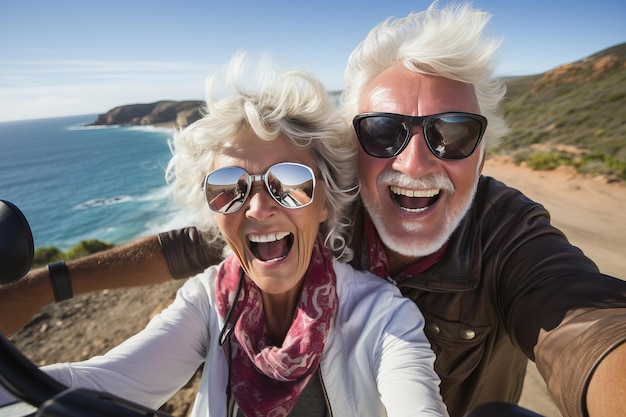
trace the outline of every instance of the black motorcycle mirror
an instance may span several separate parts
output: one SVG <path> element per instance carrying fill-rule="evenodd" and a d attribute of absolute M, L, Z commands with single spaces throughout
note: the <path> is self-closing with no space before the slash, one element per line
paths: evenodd
<path fill-rule="evenodd" d="M 7 284 L 16 281 L 25 275 L 31 269 L 34 253 L 34 247 L 32 231 L 23 213 L 14 205 L 8 201 L 0 200 L 0 285 Z"/>
<path fill-rule="evenodd" d="M 33 261 L 34 251 L 33 235 L 27 220 L 23 213 L 13 204 L 4 200 L 0 200 L 0 285 L 8 284 L 16 281 L 22 277 L 30 270 Z M 7 340 L 4 335 L 0 334 L 0 350 L 2 354 L 0 360 L 0 383 L 18 398 L 37 406 L 66 388 L 42 373 Z"/>

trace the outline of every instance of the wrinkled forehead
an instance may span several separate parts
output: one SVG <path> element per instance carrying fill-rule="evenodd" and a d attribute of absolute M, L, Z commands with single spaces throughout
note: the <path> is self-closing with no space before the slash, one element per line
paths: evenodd
<path fill-rule="evenodd" d="M 315 168 L 313 164 L 314 160 L 309 149 L 305 148 L 297 147 L 283 135 L 279 135 L 271 139 L 263 139 L 259 137 L 251 131 L 247 131 L 238 135 L 228 142 L 228 146 L 222 147 L 215 152 L 212 169 L 217 169 L 226 166 L 240 166 L 246 169 L 250 173 L 259 173 L 264 172 L 271 166 L 281 162 L 297 162 Z"/>
<path fill-rule="evenodd" d="M 479 112 L 479 107 L 473 84 L 471 84 L 436 76 L 422 74 L 412 71 L 401 66 L 396 66 L 387 69 L 370 81 L 363 90 L 359 100 L 358 113 L 374 111 L 389 112 L 410 115 L 422 115 L 453 111 Z"/>

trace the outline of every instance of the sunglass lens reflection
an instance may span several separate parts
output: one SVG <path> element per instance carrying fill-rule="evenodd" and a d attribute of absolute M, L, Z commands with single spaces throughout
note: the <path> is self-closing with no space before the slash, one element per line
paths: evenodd
<path fill-rule="evenodd" d="M 391 117 L 383 116 L 364 118 L 360 122 L 360 130 L 361 142 L 366 152 L 379 157 L 391 157 L 402 147 L 407 139 L 407 128 L 402 122 Z"/>
<path fill-rule="evenodd" d="M 432 119 L 425 127 L 429 146 L 433 153 L 439 157 L 446 159 L 461 159 L 470 155 L 476 146 L 481 133 L 482 125 L 476 120 L 461 116 L 445 116 L 440 118 Z"/>
<path fill-rule="evenodd" d="M 311 203 L 313 195 L 314 183 L 312 173 L 306 167 L 292 164 L 280 164 L 271 168 L 267 174 L 267 183 L 271 193 L 278 202 L 285 207 L 292 208 L 305 206 Z"/>
<path fill-rule="evenodd" d="M 247 195 L 248 187 L 247 173 L 243 169 L 231 167 L 216 171 L 210 174 L 206 181 L 205 190 L 207 201 L 212 210 L 223 213 L 231 213 L 237 211 L 242 205 Z"/>

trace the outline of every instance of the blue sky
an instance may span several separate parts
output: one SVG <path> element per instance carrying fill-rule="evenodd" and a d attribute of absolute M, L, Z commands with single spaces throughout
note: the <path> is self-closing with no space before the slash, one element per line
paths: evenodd
<path fill-rule="evenodd" d="M 232 54 L 240 50 L 269 52 L 283 66 L 313 70 L 330 90 L 341 89 L 343 82 L 343 70 L 350 52 L 373 26 L 391 16 L 400 17 L 427 7 L 431 1 L 381 0 L 346 1 L 322 0 L 301 2 L 294 0 L 275 1 L 235 0 L 220 2 L 213 1 L 117 0 L 100 1 L 90 0 L 0 0 L 0 121 L 41 118 L 80 114 L 103 113 L 118 105 L 151 102 L 164 99 L 182 100 L 203 98 L 204 80 L 207 74 L 226 63 Z M 494 14 L 489 27 L 492 34 L 504 39 L 498 58 L 498 74 L 503 76 L 536 74 L 585 57 L 606 48 L 626 41 L 626 0 L 571 1 L 541 0 L 510 1 L 502 0 L 474 0 L 473 5 Z"/>

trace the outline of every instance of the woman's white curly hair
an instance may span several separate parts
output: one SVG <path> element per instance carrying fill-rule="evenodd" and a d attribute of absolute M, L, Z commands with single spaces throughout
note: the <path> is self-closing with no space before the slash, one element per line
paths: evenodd
<path fill-rule="evenodd" d="M 312 156 L 324 184 L 317 191 L 324 190 L 329 214 L 327 220 L 320 225 L 320 234 L 326 245 L 337 258 L 347 261 L 351 259 L 352 253 L 348 246 L 352 222 L 351 210 L 358 195 L 356 146 L 350 135 L 350 127 L 318 79 L 312 73 L 296 70 L 278 72 L 267 56 L 252 61 L 244 52 L 235 55 L 223 72 L 226 80 L 218 82 L 219 72 L 208 77 L 207 82 L 205 115 L 199 120 L 182 130 L 177 132 L 170 144 L 173 156 L 167 168 L 166 178 L 172 181 L 172 190 L 175 200 L 192 209 L 194 218 L 193 224 L 207 236 L 218 236 L 215 221 L 201 190 L 205 176 L 212 170 L 214 157 L 223 150 L 237 145 L 237 139 L 243 131 L 250 130 L 262 140 L 272 141 L 281 135 L 296 147 Z M 218 86 L 220 91 L 227 86 L 233 90 L 224 99 L 213 99 Z"/>

